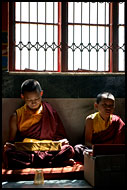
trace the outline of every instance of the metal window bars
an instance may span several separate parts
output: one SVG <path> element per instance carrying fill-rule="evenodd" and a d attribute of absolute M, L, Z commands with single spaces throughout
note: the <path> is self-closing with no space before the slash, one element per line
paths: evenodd
<path fill-rule="evenodd" d="M 17 47 L 20 52 L 20 56 L 17 52 L 16 57 L 17 57 L 16 61 L 20 64 L 15 63 L 17 64 L 16 69 L 17 70 L 22 70 L 26 69 L 46 71 L 47 69 L 47 65 L 49 64 L 49 70 L 53 71 L 57 71 L 58 69 L 56 65 L 57 65 L 57 61 L 58 51 L 55 55 L 55 52 L 59 49 L 61 49 L 60 36 L 60 32 L 58 32 L 58 29 L 59 23 L 55 21 L 58 21 L 58 16 L 55 12 L 58 11 L 58 7 L 57 10 L 56 10 L 57 4 L 56 2 L 52 2 L 52 13 L 50 20 L 50 22 L 47 22 L 47 18 L 48 18 L 47 14 L 51 11 L 51 8 L 49 11 L 49 4 L 48 7 L 48 11 L 47 8 L 47 2 L 41 3 L 41 4 L 44 8 L 45 13 L 43 19 L 44 22 L 40 22 L 39 19 L 38 2 L 36 2 L 36 12 L 32 14 L 36 14 L 36 21 L 32 21 L 31 18 L 31 11 L 32 13 L 31 6 L 31 2 L 28 2 L 28 19 L 29 20 L 25 21 L 22 19 L 23 9 L 23 2 L 20 2 L 19 5 L 20 14 L 20 18 L 19 20 L 15 20 L 15 25 L 19 25 L 20 27 L 20 31 L 17 30 L 17 35 L 20 35 L 20 41 L 16 40 L 16 44 L 15 47 L 16 49 Z M 26 35 L 23 31 L 22 26 L 24 25 L 28 26 L 27 37 L 27 42 L 26 44 L 24 43 L 22 38 L 24 34 Z M 23 62 L 22 57 L 23 59 L 23 51 L 25 47 L 28 52 L 26 60 L 27 59 L 28 59 L 27 64 Z M 36 57 L 36 62 L 34 63 L 32 62 L 31 53 L 32 55 L 31 50 L 35 49 L 37 54 L 33 53 Z M 42 31 L 41 31 L 43 38 L 43 43 L 38 40 L 42 38 L 39 35 L 39 28 L 40 26 L 44 26 Z M 44 50 L 40 52 L 44 54 L 43 56 L 44 60 L 42 59 L 39 60 L 39 52 L 40 50 Z M 36 31 L 34 35 L 31 31 L 32 26 L 36 26 Z M 36 34 L 36 42 L 34 43 L 33 44 L 32 39 L 34 36 L 34 39 Z M 48 42 L 49 37 L 52 37 L 52 43 Z M 49 57 L 51 56 L 50 63 L 47 63 L 48 62 L 47 58 Z M 50 49 L 53 51 L 49 54 L 48 50 Z M 47 35 L 49 29 L 51 35 Z M 19 63 L 18 60 L 18 55 L 20 58 Z M 39 61 L 41 62 L 39 67 Z M 58 28 L 56 30 L 55 26 L 56 27 Z M 52 52 L 52 57 L 51 54 Z"/>
<path fill-rule="evenodd" d="M 109 58 L 113 52 L 121 50 L 123 50 L 123 57 L 124 55 L 125 49 L 125 45 L 124 41 L 125 39 L 124 37 L 122 46 L 118 45 L 118 39 L 119 37 L 119 43 L 120 41 L 121 36 L 120 35 L 114 40 L 111 32 L 109 35 L 110 27 L 113 24 L 110 19 L 109 15 L 111 14 L 109 7 L 111 2 L 69 2 L 68 7 L 68 15 L 70 10 L 72 10 L 73 17 L 69 19 L 68 26 L 73 27 L 72 32 L 68 30 L 68 32 L 72 33 L 72 40 L 70 36 L 70 41 L 71 41 L 67 46 L 68 49 L 72 50 L 72 52 L 73 56 L 70 56 L 69 62 L 73 62 L 71 68 L 70 66 L 70 70 L 75 71 L 88 71 L 111 71 L 112 73 L 111 65 L 113 61 L 109 61 Z M 87 34 L 86 38 L 88 38 L 87 43 L 83 41 L 83 27 L 85 28 L 86 26 L 86 30 L 84 30 Z M 78 51 L 80 51 L 80 55 L 81 55 L 80 61 L 75 62 L 75 59 Z M 76 15 L 76 11 L 77 11 L 79 15 L 79 19 L 78 22 L 75 21 Z M 77 26 L 80 26 L 79 32 L 76 36 L 75 31 Z M 96 18 L 92 18 L 91 13 L 92 15 L 94 10 L 96 12 L 95 17 Z M 83 17 L 83 12 L 87 14 L 87 16 L 86 21 Z M 96 41 L 91 39 L 94 37 L 94 32 L 96 32 Z M 89 56 L 84 56 L 84 60 L 83 58 L 83 54 L 85 54 L 86 49 Z M 120 26 L 117 22 L 117 24 L 114 30 L 117 34 L 116 28 Z M 123 60 L 122 65 L 125 66 L 125 62 L 123 58 Z M 102 34 L 103 38 L 104 39 L 99 40 L 99 39 Z M 77 44 L 74 42 L 78 39 L 77 38 L 79 39 Z M 114 70 L 118 71 L 117 65 Z M 102 33 L 98 32 L 101 28 Z M 93 51 L 97 52 L 92 55 Z M 92 29 L 96 27 L 96 31 Z M 114 57 L 115 57 L 116 54 L 114 52 Z M 78 60 L 79 60 L 79 54 L 77 59 Z M 116 16 L 118 17 L 118 16 L 119 11 Z M 122 26 L 125 26 L 124 22 Z M 124 8 L 123 10 L 123 15 L 124 13 Z M 120 53 L 117 53 L 117 57 L 118 55 Z M 103 8 L 103 11 L 100 9 Z M 99 58 L 101 55 L 101 59 Z M 119 61 L 119 65 L 121 64 Z M 102 19 L 99 18 L 102 17 Z M 123 3 L 122 1 L 121 4 Z M 123 71 L 125 70 L 124 68 Z"/>
<path fill-rule="evenodd" d="M 109 64 L 106 60 L 106 54 L 109 49 L 111 49 L 110 45 L 109 47 L 109 42 L 107 38 L 106 40 L 106 28 L 109 27 L 109 22 L 107 25 L 106 22 L 106 8 L 109 3 L 103 2 L 101 2 L 105 4 L 104 7 L 104 22 L 103 24 L 99 24 L 98 21 L 98 17 L 101 15 L 98 15 L 98 5 L 100 2 L 84 2 L 80 2 L 80 9 L 76 10 L 79 11 L 81 14 L 81 22 L 76 23 L 75 20 L 75 10 L 77 5 L 76 4 L 75 6 L 76 2 L 70 2 L 73 3 L 73 22 L 69 22 L 68 25 L 73 26 L 73 40 L 72 44 L 68 45 L 68 49 L 69 48 L 72 50 L 73 54 L 73 66 L 72 70 L 76 70 L 77 70 L 77 68 L 75 69 L 75 62 L 74 55 L 78 49 L 81 53 L 81 67 L 79 64 L 79 70 L 83 70 L 83 60 L 82 56 L 85 49 L 86 51 L 87 49 L 89 56 L 87 60 L 88 61 L 84 60 L 86 66 L 84 66 L 84 70 L 86 67 L 88 70 L 92 70 L 92 66 L 91 61 L 93 62 L 93 58 L 91 57 L 91 53 L 94 49 L 95 50 L 97 55 L 96 56 L 97 61 L 96 62 L 96 69 L 94 70 L 98 71 L 99 70 L 98 59 L 98 55 L 100 50 L 102 49 L 104 52 L 104 66 L 103 71 L 106 71 L 106 66 L 107 62 Z M 98 28 L 100 27 L 104 27 L 104 41 L 103 45 L 100 45 L 98 41 Z M 91 18 L 91 4 L 94 3 L 96 4 L 94 11 L 96 8 L 96 23 L 92 23 Z M 78 38 L 78 36 L 75 36 L 75 27 L 77 26 L 81 26 L 80 31 L 81 41 L 79 38 L 79 45 L 76 45 L 75 42 L 75 38 Z M 88 30 L 88 36 L 85 37 L 88 38 L 88 43 L 85 45 L 83 42 L 83 26 L 85 26 L 89 28 L 85 30 Z M 84 12 L 86 11 L 86 7 L 82 5 L 85 3 L 89 4 L 88 5 L 87 8 L 89 9 L 88 14 L 88 19 L 85 20 L 89 21 L 87 23 L 83 22 L 83 10 Z M 96 27 L 96 43 L 94 44 L 92 44 L 91 39 L 91 33 L 92 27 Z M 78 1 L 77 4 L 79 3 Z M 102 59 L 101 60 L 102 62 Z"/>

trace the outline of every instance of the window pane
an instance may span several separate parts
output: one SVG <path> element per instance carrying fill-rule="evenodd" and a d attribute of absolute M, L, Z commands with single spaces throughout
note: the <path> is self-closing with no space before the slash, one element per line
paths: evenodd
<path fill-rule="evenodd" d="M 54 9 L 55 7 L 54 12 L 54 18 L 55 16 L 54 21 L 56 23 L 58 23 L 58 3 L 56 2 L 54 2 Z"/>
<path fill-rule="evenodd" d="M 20 21 L 20 2 L 16 2 L 16 9 L 15 14 L 16 12 L 15 16 L 15 20 L 17 21 Z"/>
<path fill-rule="evenodd" d="M 69 51 L 68 58 L 69 63 L 68 66 L 68 70 L 74 70 L 81 69 L 81 53 L 79 49 L 77 49 L 73 52 L 70 48 L 68 51 Z"/>
<path fill-rule="evenodd" d="M 120 71 L 124 71 L 125 63 L 125 44 L 124 46 L 125 40 L 125 36 L 124 32 L 125 28 L 123 26 L 119 26 L 119 49 L 120 47 L 119 52 L 119 69 Z"/>
<path fill-rule="evenodd" d="M 124 9 L 125 3 L 123 2 L 121 3 L 119 3 L 119 24 L 124 24 L 125 23 L 124 14 L 125 16 L 124 12 Z"/>
<path fill-rule="evenodd" d="M 119 52 L 119 71 L 125 71 L 125 53 L 122 52 L 124 51 L 120 49 Z"/>
<path fill-rule="evenodd" d="M 38 22 L 40 22 L 44 23 L 45 21 L 45 2 L 38 2 Z"/>
<path fill-rule="evenodd" d="M 68 45 L 70 46 L 73 42 L 73 34 L 72 36 L 73 32 L 73 26 L 71 25 L 72 26 L 68 26 Z"/>
<path fill-rule="evenodd" d="M 72 2 L 68 2 L 68 6 L 69 4 L 68 9 L 68 20 L 69 24 L 71 22 L 73 22 L 73 3 Z"/>
<path fill-rule="evenodd" d="M 37 68 L 37 52 L 35 48 L 32 48 L 30 52 L 30 69 L 32 69 L 36 70 Z"/>
<path fill-rule="evenodd" d="M 92 70 L 96 71 L 97 69 L 97 53 L 95 49 L 92 49 L 91 53 L 90 51 L 90 70 Z"/>
<path fill-rule="evenodd" d="M 22 65 L 21 69 L 29 68 L 28 63 L 28 50 L 25 48 L 23 48 L 22 52 L 22 56 L 21 60 L 22 58 L 21 65 Z"/>
<path fill-rule="evenodd" d="M 108 49 L 105 53 L 103 49 L 100 49 L 99 53 L 98 54 L 98 70 L 101 71 L 109 71 L 109 51 Z"/>
<path fill-rule="evenodd" d="M 68 70 L 73 70 L 73 53 L 71 49 L 68 49 L 68 64 L 69 62 L 68 66 Z"/>
<path fill-rule="evenodd" d="M 45 41 L 45 25 L 38 25 L 38 40 L 40 45 L 43 45 Z"/>
<path fill-rule="evenodd" d="M 106 6 L 105 4 L 106 8 L 106 23 L 104 24 L 109 24 L 109 3 L 106 2 Z"/>
<path fill-rule="evenodd" d="M 53 20 L 53 2 L 48 3 L 50 2 L 46 2 L 47 10 L 46 9 L 47 13 L 46 16 L 47 16 L 46 20 L 48 24 L 49 23 L 53 22 L 52 18 Z"/>
<path fill-rule="evenodd" d="M 109 28 L 108 27 L 104 28 L 106 27 L 98 27 L 98 41 L 100 46 L 103 46 L 105 42 L 106 43 L 107 43 L 108 46 L 109 44 Z"/>
<path fill-rule="evenodd" d="M 90 29 L 90 42 L 92 46 L 95 46 L 97 41 L 97 30 L 96 32 L 97 27 L 93 26 L 91 26 Z"/>
<path fill-rule="evenodd" d="M 20 24 L 16 24 L 15 29 L 16 27 L 15 38 L 16 36 L 15 40 L 16 38 L 16 44 L 18 44 L 20 40 Z"/>
<path fill-rule="evenodd" d="M 46 19 L 47 23 L 57 23 L 58 21 L 58 10 L 57 12 L 58 8 L 58 3 L 54 2 L 46 2 L 47 10 L 47 16 L 46 14 L 47 18 Z"/>
<path fill-rule="evenodd" d="M 38 70 L 45 70 L 46 69 L 45 66 L 45 53 L 44 49 L 41 48 L 38 52 Z"/>
<path fill-rule="evenodd" d="M 15 68 L 16 70 L 20 70 L 20 52 L 18 47 L 16 48 L 15 49 L 15 63 L 16 61 Z"/>
<path fill-rule="evenodd" d="M 28 2 L 24 2 L 20 3 L 22 4 L 22 21 L 27 21 L 28 23 L 28 9 L 29 7 Z"/>
<path fill-rule="evenodd" d="M 54 52 L 51 53 L 54 54 L 53 57 L 53 62 L 54 66 L 53 64 L 53 70 L 56 71 L 58 70 L 57 66 L 58 68 L 57 64 L 58 52 L 57 48 Z"/>
<path fill-rule="evenodd" d="M 35 2 L 30 2 L 30 21 L 33 22 L 37 22 L 37 3 Z M 33 13 L 34 13 L 34 14 L 33 15 Z"/>
<path fill-rule="evenodd" d="M 46 69 L 49 70 L 53 70 L 53 52 L 50 48 L 46 53 Z"/>
<path fill-rule="evenodd" d="M 125 41 L 124 30 L 125 30 L 123 26 L 119 26 L 119 46 L 123 46 L 123 45 Z"/>
<path fill-rule="evenodd" d="M 89 2 L 83 2 L 82 5 L 83 7 L 82 20 L 83 23 L 89 23 Z"/>
<path fill-rule="evenodd" d="M 77 46 L 79 46 L 79 45 L 81 41 L 81 26 L 75 26 L 74 33 L 74 41 Z"/>
<path fill-rule="evenodd" d="M 94 3 L 90 2 L 90 23 L 95 24 L 97 23 L 97 3 L 96 2 Z"/>
<path fill-rule="evenodd" d="M 21 31 L 22 37 L 22 41 L 25 46 L 28 42 L 28 24 L 21 24 L 22 26 L 22 33 Z M 19 32 L 19 34 L 20 34 L 20 33 Z"/>
<path fill-rule="evenodd" d="M 75 4 L 75 18 L 74 16 L 75 20 L 75 23 L 77 23 L 81 22 L 81 3 L 77 2 L 73 3 Z"/>
<path fill-rule="evenodd" d="M 47 41 L 50 46 L 53 42 L 53 37 L 55 37 L 53 34 L 53 26 L 47 26 L 46 31 Z"/>
<path fill-rule="evenodd" d="M 32 24 L 30 26 L 30 40 L 33 46 L 34 45 L 35 45 L 37 41 L 37 26 Z"/>
<path fill-rule="evenodd" d="M 104 71 L 105 70 L 104 67 L 104 57 L 105 59 L 104 54 L 104 50 L 102 49 L 101 48 L 98 54 L 98 70 L 100 71 Z"/>
<path fill-rule="evenodd" d="M 79 49 L 76 49 L 76 51 L 74 55 L 75 55 L 75 59 L 74 62 L 75 62 L 74 66 L 74 70 L 81 69 L 81 53 Z"/>
<path fill-rule="evenodd" d="M 89 26 L 83 26 L 82 29 L 82 37 L 83 43 L 86 47 L 88 45 L 89 41 Z M 87 36 L 87 37 L 86 38 L 86 36 Z"/>
<path fill-rule="evenodd" d="M 105 11 L 105 4 L 103 3 L 98 3 L 98 24 L 105 24 L 104 20 L 105 22 L 105 13 L 104 15 Z"/>
<path fill-rule="evenodd" d="M 89 54 L 87 49 L 84 49 L 82 56 L 82 59 L 83 69 L 89 70 Z"/>

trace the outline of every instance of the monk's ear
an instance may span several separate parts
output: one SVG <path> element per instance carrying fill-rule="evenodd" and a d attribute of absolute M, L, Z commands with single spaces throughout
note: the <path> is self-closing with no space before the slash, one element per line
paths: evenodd
<path fill-rule="evenodd" d="M 98 109 L 98 105 L 95 101 L 94 106 L 95 107 L 93 108 Z"/>
<path fill-rule="evenodd" d="M 43 89 L 40 93 L 41 96 L 43 96 Z"/>
<path fill-rule="evenodd" d="M 22 93 L 21 95 L 21 99 L 24 99 L 24 95 Z"/>

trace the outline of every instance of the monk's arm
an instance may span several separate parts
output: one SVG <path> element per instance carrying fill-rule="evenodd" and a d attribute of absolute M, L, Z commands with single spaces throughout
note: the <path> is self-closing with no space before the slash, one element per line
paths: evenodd
<path fill-rule="evenodd" d="M 69 145 L 69 141 L 65 138 L 58 141 L 62 143 L 62 145 Z"/>
<path fill-rule="evenodd" d="M 9 126 L 9 142 L 14 142 L 16 136 L 17 130 L 17 117 L 16 113 L 12 113 L 14 114 L 10 117 Z"/>
<path fill-rule="evenodd" d="M 85 128 L 85 145 L 89 147 L 90 148 L 92 148 L 92 141 L 93 127 L 93 120 L 91 118 L 87 117 L 86 119 Z"/>

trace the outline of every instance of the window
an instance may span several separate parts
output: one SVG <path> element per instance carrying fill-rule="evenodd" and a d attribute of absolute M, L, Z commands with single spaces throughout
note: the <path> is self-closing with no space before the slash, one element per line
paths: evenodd
<path fill-rule="evenodd" d="M 100 3 L 98 2 L 85 2 L 87 3 L 79 2 L 69 2 L 68 7 L 68 39 L 69 51 L 68 55 L 69 67 L 70 70 L 74 70 L 83 69 L 97 71 L 108 71 L 109 69 L 109 59 L 108 61 L 109 53 L 109 3 L 104 2 Z"/>
<path fill-rule="evenodd" d="M 9 46 L 9 71 L 21 71 L 28 70 L 39 71 L 68 72 L 91 71 L 98 72 L 102 71 L 109 72 L 125 71 L 125 63 L 124 59 L 125 53 L 125 20 L 124 16 L 125 12 L 125 2 L 49 2 L 11 2 L 9 5 Z"/>
<path fill-rule="evenodd" d="M 58 3 L 52 2 L 46 2 L 48 3 L 40 2 L 16 2 L 16 15 L 15 20 L 16 32 L 15 36 L 16 40 L 15 51 L 15 59 L 15 69 L 18 70 L 23 70 L 27 68 L 29 69 L 38 70 L 48 70 L 57 71 L 57 67 L 58 49 L 59 49 L 58 44 L 59 35 L 58 30 Z"/>

